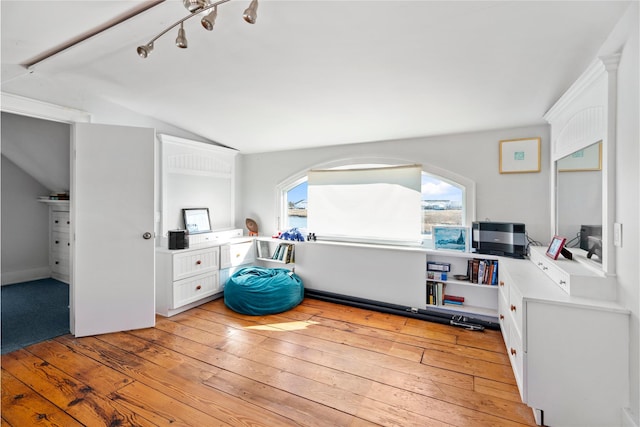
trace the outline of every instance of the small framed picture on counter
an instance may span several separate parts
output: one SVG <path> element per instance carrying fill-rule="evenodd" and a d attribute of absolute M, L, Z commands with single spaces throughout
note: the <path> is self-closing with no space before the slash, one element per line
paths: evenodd
<path fill-rule="evenodd" d="M 555 235 L 553 238 L 547 250 L 546 255 L 555 260 L 557 259 L 563 248 L 566 242 L 566 238 Z"/>

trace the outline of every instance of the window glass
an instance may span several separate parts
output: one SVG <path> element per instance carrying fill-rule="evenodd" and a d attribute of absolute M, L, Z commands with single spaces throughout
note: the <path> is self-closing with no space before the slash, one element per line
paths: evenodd
<path fill-rule="evenodd" d="M 285 229 L 298 228 L 306 228 L 307 224 L 307 181 L 305 177 L 304 181 L 297 184 L 293 187 L 287 190 L 285 195 L 286 207 Z"/>
<path fill-rule="evenodd" d="M 431 237 L 432 227 L 440 225 L 452 225 L 459 226 L 463 225 L 463 207 L 464 194 L 463 187 L 444 180 L 434 175 L 423 172 L 422 175 L 422 233 L 424 237 Z"/>

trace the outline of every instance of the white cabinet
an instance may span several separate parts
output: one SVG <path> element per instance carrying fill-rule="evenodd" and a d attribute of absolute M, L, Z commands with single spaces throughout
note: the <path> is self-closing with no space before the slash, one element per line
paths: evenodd
<path fill-rule="evenodd" d="M 252 237 L 250 240 L 244 241 L 235 241 L 220 247 L 220 268 L 222 269 L 229 268 L 252 263 L 255 261 L 254 241 Z"/>
<path fill-rule="evenodd" d="M 246 238 L 235 238 L 228 244 L 222 245 L 220 248 L 220 262 L 221 266 L 220 275 L 220 287 L 222 291 L 228 279 L 237 271 L 241 268 L 254 263 L 255 261 L 254 237 L 251 237 L 246 240 L 242 240 Z"/>
<path fill-rule="evenodd" d="M 69 201 L 51 200 L 41 200 L 49 205 L 49 248 L 51 277 L 66 283 L 70 283 L 71 245 Z"/>
<path fill-rule="evenodd" d="M 221 291 L 219 278 L 220 256 L 220 246 L 210 246 L 178 250 L 170 250 L 163 248 L 157 248 L 156 253 L 156 312 L 164 316 L 171 316 L 216 298 Z"/>
<path fill-rule="evenodd" d="M 156 248 L 156 313 L 165 316 L 171 316 L 220 297 L 224 289 L 224 285 L 230 276 L 241 267 L 251 264 L 255 261 L 254 239 L 233 237 L 227 242 L 222 241 L 206 245 L 197 245 L 188 249 L 176 250 L 170 250 L 166 248 Z M 223 233 L 214 237 L 223 239 L 228 236 Z"/>
<path fill-rule="evenodd" d="M 570 295 L 563 289 L 534 262 L 527 260 L 500 259 L 499 316 L 503 336 L 523 402 L 532 408 L 538 422 L 553 426 L 619 426 L 623 407 L 627 404 L 629 365 L 628 356 L 629 312 L 615 302 Z M 571 278 L 571 286 L 581 286 L 579 275 Z"/>

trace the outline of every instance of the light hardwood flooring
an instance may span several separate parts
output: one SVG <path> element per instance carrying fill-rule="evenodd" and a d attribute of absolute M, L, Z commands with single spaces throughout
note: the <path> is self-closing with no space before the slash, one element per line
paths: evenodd
<path fill-rule="evenodd" d="M 77 426 L 220 426 L 224 425 L 241 426 L 502 426 L 535 425 L 530 408 L 521 403 L 500 331 L 478 332 L 306 298 L 297 308 L 281 314 L 257 317 L 242 315 L 229 310 L 220 299 L 170 318 L 158 317 L 154 328 L 75 339 L 70 334 L 2 356 L 2 426 L 20 427 L 38 425 Z"/>

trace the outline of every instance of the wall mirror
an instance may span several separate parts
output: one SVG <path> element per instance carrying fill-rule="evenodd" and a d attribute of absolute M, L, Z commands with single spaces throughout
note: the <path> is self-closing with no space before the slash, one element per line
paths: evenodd
<path fill-rule="evenodd" d="M 602 208 L 603 204 L 602 181 L 602 142 L 599 141 L 559 159 L 556 164 L 556 178 L 557 234 L 567 238 L 567 245 L 569 249 L 577 247 L 587 251 L 598 244 L 597 238 L 602 236 Z M 590 259 L 601 263 L 600 252 L 596 252 Z"/>
<path fill-rule="evenodd" d="M 612 233 L 615 217 L 615 137 L 617 94 L 616 73 L 620 54 L 598 57 L 546 114 L 545 119 L 551 124 L 551 221 L 553 233 L 567 238 L 569 250 L 573 249 L 575 259 L 583 261 L 607 275 L 615 275 L 616 255 Z M 599 252 L 594 252 L 589 258 L 589 250 L 580 250 L 581 242 L 583 246 L 600 244 Z"/>

